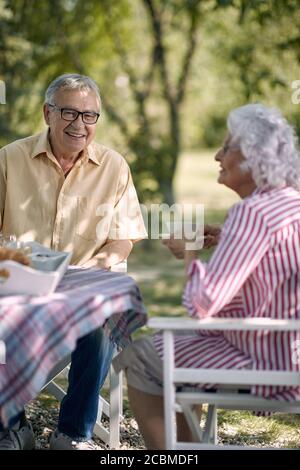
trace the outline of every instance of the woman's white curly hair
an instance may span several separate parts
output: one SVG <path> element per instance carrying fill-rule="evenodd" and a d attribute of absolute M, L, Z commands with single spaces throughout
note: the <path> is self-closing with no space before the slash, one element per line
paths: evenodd
<path fill-rule="evenodd" d="M 257 187 L 273 187 L 292 186 L 300 191 L 300 160 L 297 145 L 297 139 L 293 128 L 276 108 L 270 108 L 261 104 L 248 104 L 233 110 L 228 114 L 227 125 L 231 138 L 232 143 L 237 144 L 246 160 L 240 167 L 245 170 L 250 170 Z"/>

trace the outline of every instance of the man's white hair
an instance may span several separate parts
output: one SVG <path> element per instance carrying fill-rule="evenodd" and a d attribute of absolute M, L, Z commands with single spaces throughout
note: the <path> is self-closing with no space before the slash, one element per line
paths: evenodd
<path fill-rule="evenodd" d="M 78 74 L 63 74 L 54 79 L 50 84 L 47 89 L 45 93 L 45 102 L 49 104 L 55 104 L 55 95 L 57 91 L 61 89 L 72 90 L 91 90 L 95 93 L 99 100 L 101 109 L 101 101 L 100 92 L 98 87 L 96 83 L 90 77 Z"/>
<path fill-rule="evenodd" d="M 230 112 L 227 121 L 227 125 L 231 138 L 232 143 L 237 144 L 246 160 L 240 167 L 245 170 L 250 170 L 257 187 L 262 187 L 267 186 L 271 187 L 292 186 L 300 191 L 300 160 L 297 145 L 297 139 L 293 128 L 276 108 L 271 108 L 261 104 L 249 104 L 235 109 Z"/>

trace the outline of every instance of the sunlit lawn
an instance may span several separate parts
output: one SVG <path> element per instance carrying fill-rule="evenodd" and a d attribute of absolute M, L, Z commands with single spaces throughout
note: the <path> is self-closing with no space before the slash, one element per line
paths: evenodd
<path fill-rule="evenodd" d="M 215 151 L 196 151 L 184 153 L 179 161 L 175 179 L 175 190 L 177 198 L 177 202 L 182 203 L 201 203 L 205 205 L 205 209 L 210 219 L 210 211 L 222 212 L 226 211 L 234 202 L 238 201 L 238 196 L 226 187 L 217 183 L 219 168 L 219 163 L 214 160 Z"/>
<path fill-rule="evenodd" d="M 136 247 L 129 261 L 129 273 L 135 277 L 139 283 L 149 316 L 160 315 L 184 315 L 185 311 L 181 304 L 181 297 L 183 285 L 183 268 L 182 261 L 176 260 L 160 242 L 153 241 Z M 205 222 L 222 222 L 226 214 L 226 210 L 238 200 L 237 196 L 228 189 L 217 183 L 218 165 L 213 159 L 213 152 L 193 152 L 184 154 L 180 162 L 176 178 L 176 188 L 177 202 L 184 203 L 194 203 L 199 202 L 205 205 Z M 218 421 L 219 438 L 223 443 L 249 445 L 263 447 L 267 446 L 282 447 L 300 447 L 300 416 L 293 415 L 275 414 L 271 417 L 256 417 L 251 412 L 243 411 L 230 411 L 220 410 Z M 210 254 L 202 251 L 201 258 L 206 260 Z M 148 333 L 145 328 L 143 333 Z"/>
<path fill-rule="evenodd" d="M 167 248 L 161 244 L 161 240 L 152 240 L 137 244 L 128 262 L 128 271 L 139 283 L 148 312 L 149 316 L 158 315 L 183 315 L 185 311 L 181 305 L 181 296 L 184 278 L 183 263 L 172 256 Z M 238 200 L 237 196 L 225 187 L 217 183 L 218 165 L 214 160 L 214 152 L 205 151 L 184 153 L 179 162 L 175 180 L 176 203 L 193 204 L 200 203 L 204 205 L 205 222 L 223 222 L 227 209 Z M 206 260 L 210 254 L 203 251 L 200 256 Z"/>
<path fill-rule="evenodd" d="M 183 286 L 183 268 L 182 261 L 176 260 L 159 241 L 146 241 L 136 246 L 128 262 L 128 273 L 136 279 L 140 287 L 149 316 L 160 315 L 185 315 L 185 311 L 181 304 L 181 297 Z M 213 159 L 213 152 L 191 152 L 183 154 L 177 171 L 175 189 L 176 187 L 177 203 L 201 203 L 205 205 L 205 222 L 222 222 L 229 207 L 238 200 L 237 196 L 225 187 L 217 184 L 218 165 Z M 220 410 L 219 415 L 219 437 L 221 442 L 259 446 L 292 447 L 300 447 L 300 418 L 294 415 L 275 415 L 269 418 L 256 417 L 249 412 L 228 411 Z M 131 415 L 125 389 L 124 400 L 124 408 L 126 415 Z M 43 394 L 40 398 L 46 403 L 53 403 L 50 396 Z M 151 333 L 146 327 L 136 333 L 135 336 Z M 202 251 L 201 257 L 206 260 L 211 253 Z"/>

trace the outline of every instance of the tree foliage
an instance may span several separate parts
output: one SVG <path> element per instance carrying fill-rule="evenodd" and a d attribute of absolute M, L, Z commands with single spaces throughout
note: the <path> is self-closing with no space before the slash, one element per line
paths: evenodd
<path fill-rule="evenodd" d="M 7 106 L 1 107 L 0 132 L 0 145 L 30 133 L 37 128 L 41 118 L 40 109 L 45 88 L 54 77 L 64 72 L 76 72 L 92 76 L 100 85 L 105 116 L 104 129 L 110 129 L 110 133 L 121 137 L 121 152 L 126 154 L 131 166 L 139 194 L 143 200 L 164 200 L 169 203 L 174 202 L 173 181 L 182 144 L 187 145 L 188 126 L 197 126 L 198 121 L 207 124 L 202 137 L 212 144 L 219 140 L 219 130 L 223 126 L 226 112 L 231 105 L 264 97 L 275 89 L 287 89 L 289 77 L 281 68 L 295 61 L 298 65 L 300 54 L 298 26 L 291 21 L 291 17 L 299 19 L 299 0 L 276 1 L 252 0 L 120 0 L 116 2 L 105 0 L 0 0 L 0 79 L 5 80 L 7 87 Z M 218 80 L 221 75 L 224 79 L 228 92 L 222 101 L 216 96 L 209 96 L 211 83 Z M 195 100 L 203 104 L 199 111 L 195 105 Z M 205 67 L 205 59 L 210 65 Z"/>

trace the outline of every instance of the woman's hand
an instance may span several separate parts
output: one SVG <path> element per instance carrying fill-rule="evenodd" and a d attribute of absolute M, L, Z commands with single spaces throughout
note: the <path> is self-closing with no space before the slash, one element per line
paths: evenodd
<path fill-rule="evenodd" d="M 171 234 L 170 239 L 165 239 L 163 240 L 163 244 L 167 246 L 175 257 L 178 259 L 184 259 L 185 269 L 187 280 L 188 278 L 188 273 L 189 267 L 192 261 L 197 258 L 197 251 L 193 250 L 186 250 L 185 246 L 186 244 L 186 240 L 179 239 L 175 239 L 173 235 L 172 236 Z"/>
<path fill-rule="evenodd" d="M 204 227 L 204 243 L 203 248 L 207 249 L 208 248 L 215 246 L 218 244 L 222 227 L 220 224 L 206 224 Z"/>
<path fill-rule="evenodd" d="M 204 237 L 204 241 L 203 248 L 206 249 L 210 248 L 218 244 L 220 235 L 222 228 L 221 224 L 206 224 L 204 227 L 204 231 L 203 233 Z M 183 259 L 185 254 L 185 247 L 187 240 L 174 238 L 174 235 L 170 235 L 170 239 L 164 239 L 163 244 L 167 246 L 175 257 L 178 259 Z"/>
<path fill-rule="evenodd" d="M 173 235 L 172 236 L 171 234 L 169 239 L 165 239 L 161 242 L 168 247 L 174 256 L 178 259 L 182 259 L 184 258 L 185 250 L 185 240 L 179 239 L 175 239 Z"/>

